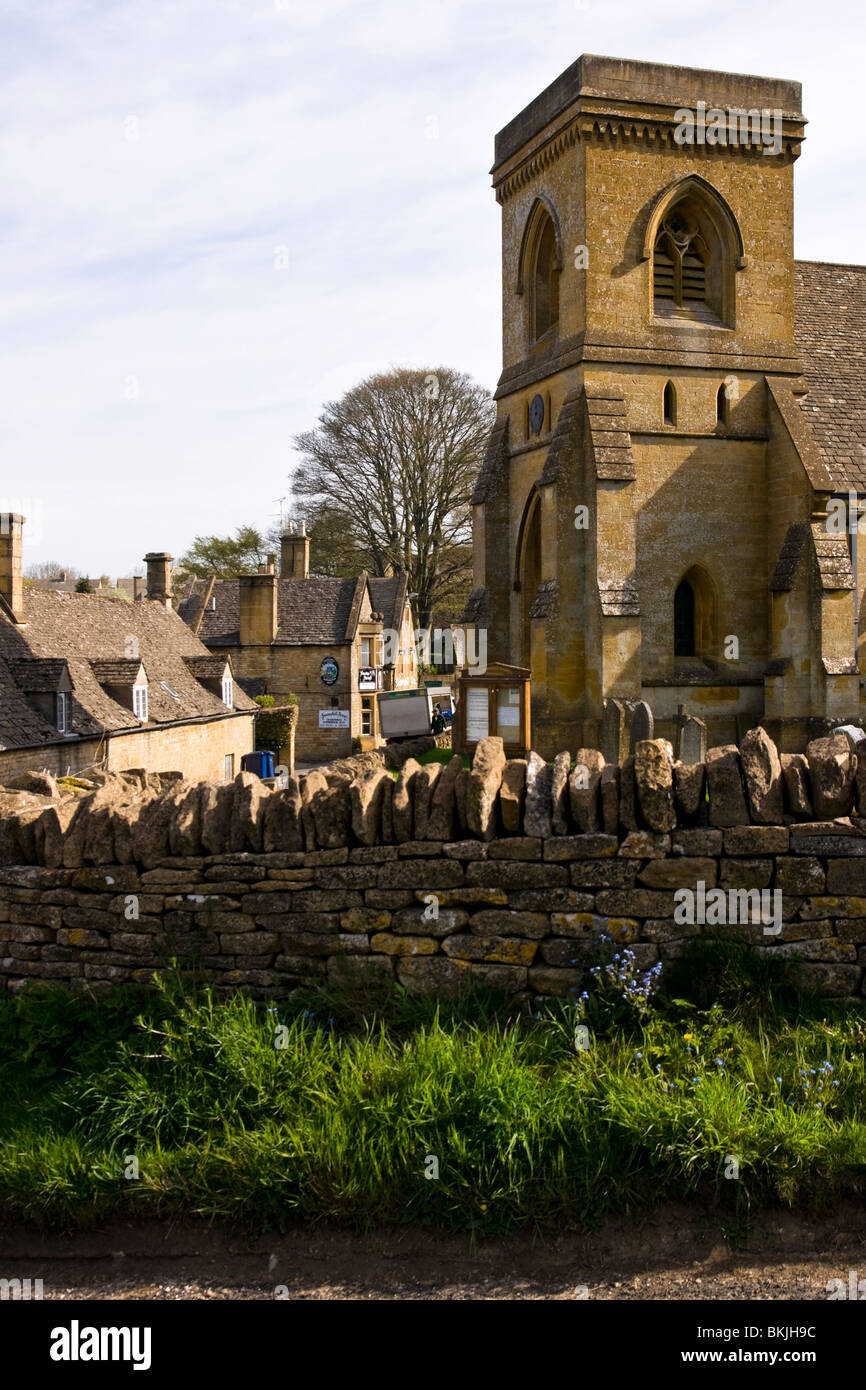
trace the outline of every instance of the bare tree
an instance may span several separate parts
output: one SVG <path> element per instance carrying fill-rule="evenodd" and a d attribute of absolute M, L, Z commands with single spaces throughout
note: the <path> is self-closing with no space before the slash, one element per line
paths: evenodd
<path fill-rule="evenodd" d="M 427 627 L 433 608 L 446 609 L 468 590 L 471 573 L 468 562 L 471 522 L 469 501 L 495 412 L 490 394 L 468 376 L 448 367 L 425 370 L 400 368 L 365 379 L 337 401 L 325 404 L 317 429 L 300 434 L 293 443 L 303 457 L 292 477 L 292 488 L 315 539 L 317 520 L 322 520 L 322 535 L 338 531 L 344 551 L 374 574 L 407 572 L 419 624 Z"/>
<path fill-rule="evenodd" d="M 26 568 L 25 573 L 26 578 L 43 580 L 56 579 L 64 572 L 68 580 L 76 580 L 81 577 L 81 572 L 73 566 L 52 560 L 30 563 Z"/>

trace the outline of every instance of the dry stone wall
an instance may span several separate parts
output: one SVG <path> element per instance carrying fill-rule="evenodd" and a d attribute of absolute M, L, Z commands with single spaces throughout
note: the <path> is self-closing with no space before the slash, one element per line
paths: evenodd
<path fill-rule="evenodd" d="M 779 755 L 764 729 L 756 729 L 740 745 L 709 750 L 704 764 L 677 764 L 666 740 L 642 740 L 622 766 L 608 765 L 596 750 L 506 762 L 500 740 L 484 740 L 467 771 L 459 757 L 423 767 L 410 757 L 395 775 L 382 766 L 356 774 L 323 770 L 274 791 L 246 772 L 230 783 L 189 783 L 130 772 L 74 793 L 41 774 L 0 792 L 0 985 L 9 990 L 40 978 L 105 989 L 113 981 L 144 981 L 176 959 L 224 989 L 242 988 L 266 998 L 318 980 L 364 983 L 395 978 L 411 991 L 450 994 L 478 983 L 527 997 L 578 991 L 599 933 L 631 947 L 641 969 L 678 954 L 691 936 L 719 924 L 745 931 L 761 950 L 798 958 L 805 978 L 834 996 L 862 995 L 866 945 L 866 768 L 845 737 L 815 740 L 803 755 Z"/>

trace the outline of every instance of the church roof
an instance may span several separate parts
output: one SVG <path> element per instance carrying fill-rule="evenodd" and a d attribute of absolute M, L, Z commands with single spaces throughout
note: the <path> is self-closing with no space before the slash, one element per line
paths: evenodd
<path fill-rule="evenodd" d="M 800 261 L 795 262 L 796 289 L 796 340 L 803 362 L 809 392 L 798 401 L 808 421 L 813 438 L 838 490 L 866 493 L 866 266 Z"/>

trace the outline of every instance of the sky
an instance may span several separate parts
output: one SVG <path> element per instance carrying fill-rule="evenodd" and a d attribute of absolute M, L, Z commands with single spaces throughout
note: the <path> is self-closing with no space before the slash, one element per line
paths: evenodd
<path fill-rule="evenodd" d="M 323 407 L 368 374 L 395 366 L 455 366 L 493 390 L 499 374 L 501 343 L 499 215 L 489 178 L 494 133 L 583 52 L 801 80 L 808 136 L 795 169 L 797 257 L 863 263 L 866 190 L 860 109 L 866 69 L 866 15 L 861 0 L 697 4 L 690 0 L 306 0 L 0 0 L 0 458 L 0 509 L 27 513 L 24 565 L 51 558 L 93 575 L 134 573 L 149 549 L 180 556 L 197 534 L 228 534 L 243 523 L 268 527 L 291 514 L 292 437 L 315 425 Z"/>

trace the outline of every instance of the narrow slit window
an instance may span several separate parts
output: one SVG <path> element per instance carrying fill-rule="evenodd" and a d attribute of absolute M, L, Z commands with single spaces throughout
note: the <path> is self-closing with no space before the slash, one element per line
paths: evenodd
<path fill-rule="evenodd" d="M 665 386 L 663 396 L 663 416 L 664 424 L 670 426 L 676 426 L 676 414 L 677 410 L 676 397 L 676 391 L 672 382 L 668 381 Z"/>
<path fill-rule="evenodd" d="M 717 423 L 727 425 L 729 421 L 729 400 L 724 383 L 718 389 L 716 401 L 716 411 Z"/>

